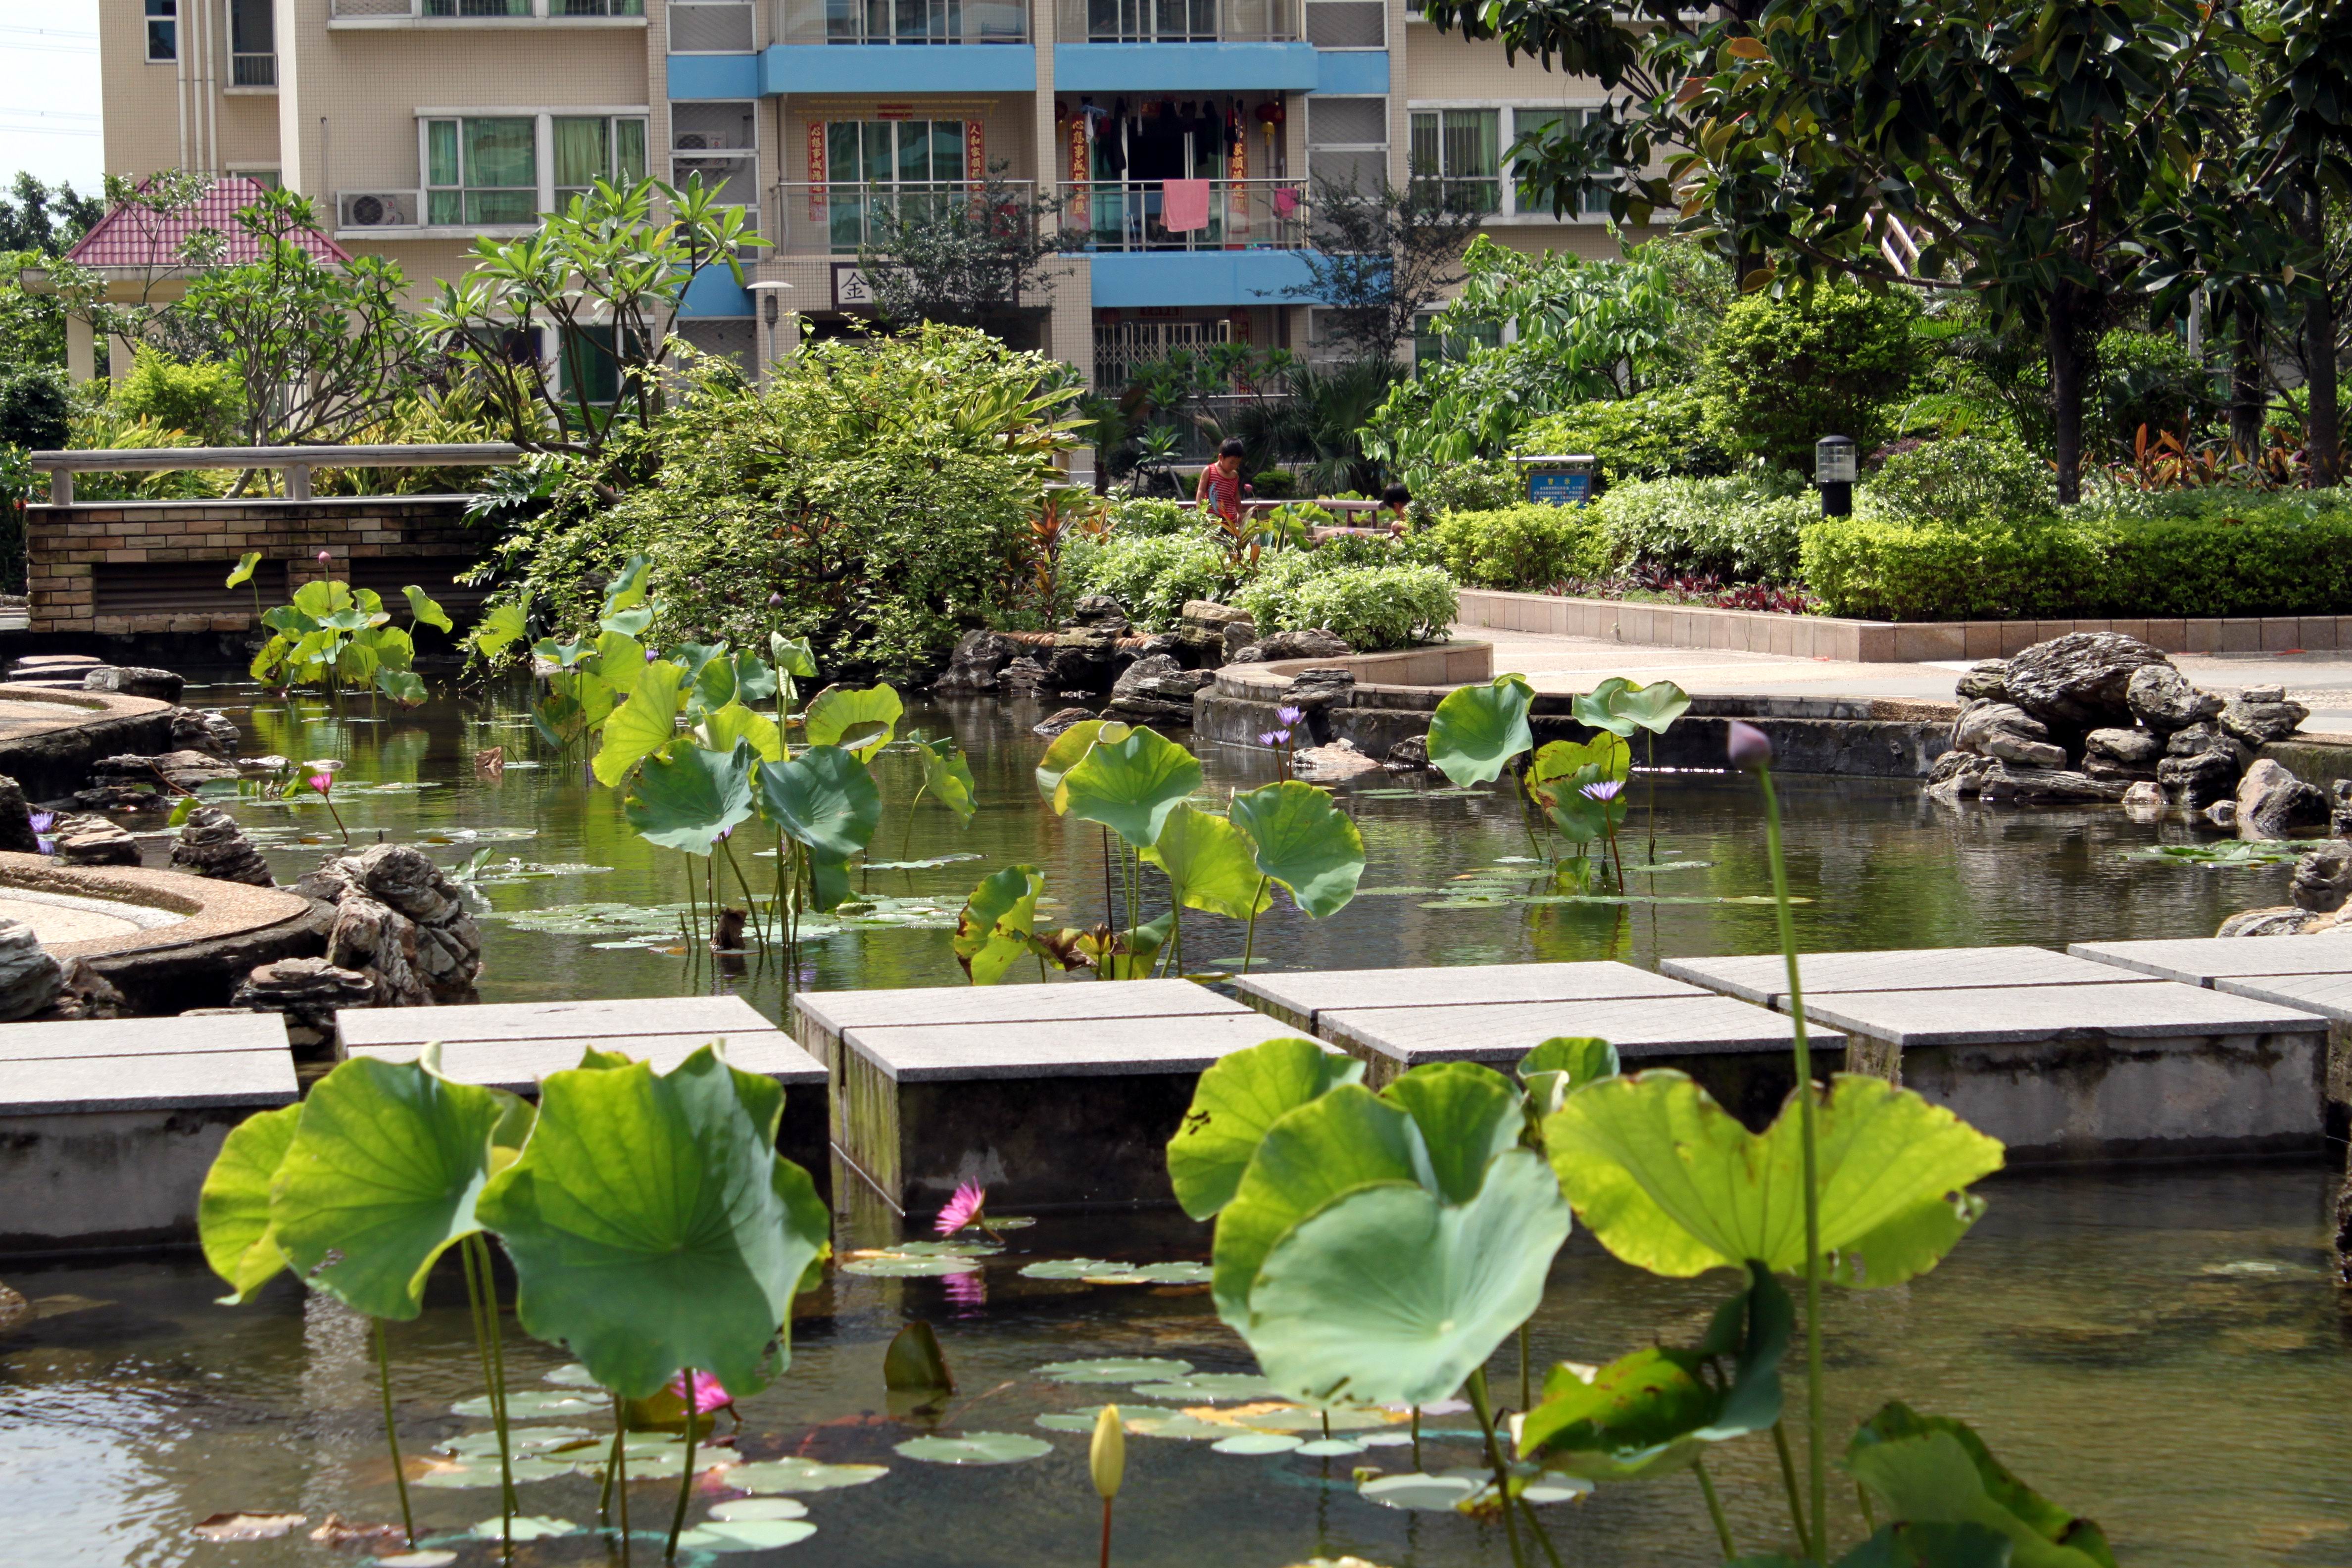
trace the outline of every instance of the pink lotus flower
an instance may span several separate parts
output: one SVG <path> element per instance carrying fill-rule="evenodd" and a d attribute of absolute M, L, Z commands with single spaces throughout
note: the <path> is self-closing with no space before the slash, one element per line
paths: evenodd
<path fill-rule="evenodd" d="M 331 561 L 331 555 L 330 552 L 325 550 L 321 550 L 317 552 L 315 559 L 320 565 L 329 564 Z"/>
<path fill-rule="evenodd" d="M 310 775 L 306 782 L 311 789 L 324 796 L 331 793 L 333 778 L 331 773 L 321 773 Z"/>
<path fill-rule="evenodd" d="M 948 1237 L 981 1220 L 987 1194 L 984 1187 L 975 1184 L 964 1184 L 960 1185 L 948 1204 L 938 1215 L 935 1225 L 935 1234 Z"/>
<path fill-rule="evenodd" d="M 1754 771 L 1769 767 L 1773 760 L 1773 745 L 1768 735 L 1757 727 L 1735 720 L 1727 728 L 1727 756 L 1734 767 L 1747 771 Z"/>
<path fill-rule="evenodd" d="M 692 1396 L 690 1402 L 695 1415 L 699 1415 L 723 1408 L 732 1410 L 732 1398 L 715 1375 L 706 1372 L 692 1372 Z M 669 1391 L 684 1401 L 688 1401 L 687 1373 L 682 1372 L 671 1384 Z"/>

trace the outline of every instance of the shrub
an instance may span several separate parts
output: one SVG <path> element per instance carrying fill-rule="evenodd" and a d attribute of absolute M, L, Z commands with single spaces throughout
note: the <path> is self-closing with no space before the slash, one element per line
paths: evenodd
<path fill-rule="evenodd" d="M 1877 472 L 1859 489 L 1858 508 L 1866 514 L 1897 521 L 1933 522 L 1962 528 L 1997 520 L 2011 520 L 2049 514 L 2055 506 L 2054 470 L 2017 440 L 1954 436 L 1887 457 Z"/>
<path fill-rule="evenodd" d="M 1256 498 L 1272 500 L 1289 500 L 1300 492 L 1297 475 L 1286 469 L 1270 468 L 1255 475 L 1252 480 Z"/>
<path fill-rule="evenodd" d="M 1672 479 L 1637 482 L 1614 488 L 1591 508 L 1613 562 L 1644 563 L 1679 573 L 1704 574 L 1740 582 L 1786 583 L 1798 577 L 1801 530 L 1821 516 L 1818 499 L 1791 476 Z"/>
<path fill-rule="evenodd" d="M 1909 393 L 1922 368 L 1922 353 L 1911 331 L 1919 307 L 1906 296 L 1872 294 L 1852 285 L 1825 285 L 1780 298 L 1754 294 L 1734 301 L 1708 347 L 1703 381 L 1706 433 L 1727 452 L 1761 457 L 1769 465 L 1810 473 L 1814 443 L 1824 435 L 1845 434 L 1869 451 L 1884 437 L 1889 402 Z"/>
<path fill-rule="evenodd" d="M 243 394 L 235 370 L 227 364 L 207 362 L 179 363 L 143 345 L 135 351 L 132 369 L 111 396 L 114 407 L 125 419 L 148 421 L 185 433 L 205 444 L 224 444 L 237 426 L 243 409 Z"/>
<path fill-rule="evenodd" d="M 1343 565 L 1319 569 L 1315 563 L 1319 552 L 1285 552 L 1267 560 L 1256 575 L 1232 596 L 1231 603 L 1250 613 L 1260 633 L 1310 628 L 1328 629 L 1361 651 L 1376 651 L 1441 639 L 1457 610 L 1456 587 L 1444 572 L 1428 565 Z"/>
<path fill-rule="evenodd" d="M 1412 510 L 1416 517 L 1430 518 L 1455 511 L 1489 511 L 1510 508 L 1522 500 L 1526 490 L 1520 470 L 1507 459 L 1489 458 L 1444 465 L 1423 479 L 1412 490 Z"/>
<path fill-rule="evenodd" d="M 1224 552 L 1195 525 L 1181 534 L 1129 534 L 1121 528 L 1097 542 L 1074 542 L 1064 550 L 1062 572 L 1070 595 L 1105 594 L 1118 597 L 1133 623 L 1150 631 L 1169 630 L 1181 616 L 1182 605 L 1190 599 L 1216 599 L 1231 584 Z"/>
<path fill-rule="evenodd" d="M 1543 591 L 1565 580 L 1603 574 L 1614 558 L 1592 510 L 1524 503 L 1493 510 L 1451 512 L 1412 535 L 1405 547 L 1413 560 L 1442 566 L 1459 583 L 1475 587 L 1523 592 Z"/>
<path fill-rule="evenodd" d="M 2088 410 L 2090 444 L 2118 458 L 2128 458 L 2143 425 L 2152 433 L 2190 431 L 2212 419 L 2221 410 L 2212 390 L 2212 374 L 2172 334 L 2118 330 L 2106 332 L 2098 342 L 2095 394 Z"/>
<path fill-rule="evenodd" d="M 1587 403 L 1541 419 L 1522 431 L 1513 448 L 1519 455 L 1591 454 L 1605 485 L 1679 475 L 1724 471 L 1730 466 L 1728 456 L 1704 430 L 1705 400 L 1695 388 L 1659 388 L 1624 399 Z"/>
<path fill-rule="evenodd" d="M 1199 525 L 1198 514 L 1176 501 L 1161 499 L 1137 498 L 1111 502 L 1107 512 L 1116 531 L 1131 536 L 1161 536 L 1195 530 Z"/>
<path fill-rule="evenodd" d="M 26 365 L 14 368 L 0 368 L 0 443 L 32 449 L 56 449 L 65 446 L 71 413 L 70 390 L 65 373 L 55 365 Z"/>
<path fill-rule="evenodd" d="M 1852 517 L 1819 520 L 1803 531 L 1801 561 L 1804 579 L 1827 614 L 1903 621 L 2059 617 L 2097 592 L 2099 554 L 2087 530 L 2056 521 L 1961 529 L 1931 523 Z"/>

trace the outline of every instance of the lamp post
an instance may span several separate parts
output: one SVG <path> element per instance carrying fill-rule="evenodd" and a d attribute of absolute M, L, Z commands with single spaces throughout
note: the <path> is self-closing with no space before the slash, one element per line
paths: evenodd
<path fill-rule="evenodd" d="M 781 316 L 788 316 L 793 324 L 793 350 L 796 352 L 798 345 L 797 313 L 782 311 L 780 293 L 791 289 L 792 284 L 779 280 L 762 280 L 747 285 L 747 290 L 760 299 L 768 336 L 768 352 L 762 363 L 762 380 L 765 375 L 765 366 L 781 357 L 777 349 L 777 330 Z"/>
<path fill-rule="evenodd" d="M 1844 517 L 1852 514 L 1853 487 L 1857 476 L 1857 444 L 1850 437 L 1841 435 L 1829 435 L 1817 441 L 1815 482 L 1821 493 L 1823 517 Z"/>

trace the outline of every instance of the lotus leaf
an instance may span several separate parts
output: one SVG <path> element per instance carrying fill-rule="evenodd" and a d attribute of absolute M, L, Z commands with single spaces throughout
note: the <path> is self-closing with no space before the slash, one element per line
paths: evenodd
<path fill-rule="evenodd" d="M 1638 689 L 1622 690 L 1608 700 L 1611 710 L 1638 728 L 1661 735 L 1691 707 L 1691 697 L 1672 680 L 1660 679 Z"/>
<path fill-rule="evenodd" d="M 723 640 L 710 645 L 688 641 L 676 644 L 667 650 L 673 661 L 679 664 L 684 675 L 683 685 L 690 690 L 690 700 L 699 700 L 706 709 L 721 707 L 733 699 L 733 668 L 726 656 L 728 646 Z"/>
<path fill-rule="evenodd" d="M 495 1518 L 480 1521 L 471 1527 L 470 1533 L 480 1539 L 525 1541 L 563 1536 L 579 1532 L 582 1527 L 562 1520 L 546 1516 L 519 1516 L 511 1518 Z"/>
<path fill-rule="evenodd" d="M 817 908 L 834 910 L 849 895 L 845 862 L 868 844 L 880 820 L 881 797 L 867 768 L 853 752 L 826 743 L 807 747 L 800 755 L 782 763 L 761 762 L 758 766 L 758 801 L 763 816 L 788 837 L 809 850 Z"/>
<path fill-rule="evenodd" d="M 1101 1405 L 1073 1412 L 1042 1414 L 1034 1418 L 1035 1425 L 1048 1430 L 1076 1433 L 1092 1433 L 1099 1423 Z M 1129 1432 L 1139 1431 L 1139 1422 L 1179 1415 L 1181 1412 L 1162 1407 L 1129 1405 L 1122 1402 L 1119 1406 L 1122 1428 Z"/>
<path fill-rule="evenodd" d="M 1034 774 L 1042 798 L 1051 804 L 1058 816 L 1066 811 L 1066 801 L 1060 789 L 1067 772 L 1084 758 L 1099 738 L 1116 742 L 1126 737 L 1131 727 L 1117 721 L 1087 720 L 1072 726 L 1053 739 Z"/>
<path fill-rule="evenodd" d="M 1364 1064 L 1303 1038 L 1275 1038 L 1217 1060 L 1201 1074 L 1190 1109 L 1168 1146 L 1169 1170 L 1177 1199 L 1194 1220 L 1211 1219 L 1232 1200 L 1251 1159 L 1269 1127 L 1282 1115 L 1341 1084 L 1360 1082 Z"/>
<path fill-rule="evenodd" d="M 1846 1467 L 1864 1487 L 1883 1499 L 1897 1521 L 1907 1523 L 1974 1523 L 2009 1538 L 2016 1568 L 2116 1568 L 2116 1561 L 2099 1526 L 2040 1496 L 2002 1466 L 1967 1424 L 1951 1418 L 1923 1415 L 1899 1402 L 1889 1402 L 1861 1426 L 1846 1451 Z"/>
<path fill-rule="evenodd" d="M 709 751 L 682 738 L 646 760 L 623 805 L 625 818 L 649 843 L 695 855 L 709 857 L 719 839 L 751 816 L 754 756 L 750 742 L 739 740 L 728 753 Z"/>
<path fill-rule="evenodd" d="M 731 752 L 739 741 L 748 742 L 760 760 L 772 763 L 783 762 L 785 750 L 782 735 L 773 719 L 736 701 L 707 710 L 700 727 L 708 747 L 721 753 Z"/>
<path fill-rule="evenodd" d="M 1351 1192 L 1298 1222 L 1272 1249 L 1251 1292 L 1244 1334 L 1271 1383 L 1305 1403 L 1429 1403 L 1450 1396 L 1538 1307 L 1552 1258 L 1570 1233 L 1570 1209 L 1540 1155 L 1513 1148 L 1495 1156 L 1474 1199 L 1451 1205 L 1420 1185 L 1379 1184 Z"/>
<path fill-rule="evenodd" d="M 426 1275 L 446 1247 L 481 1228 L 475 1211 L 489 1173 L 491 1133 L 504 1111 L 491 1090 L 444 1080 L 433 1068 L 431 1049 L 424 1062 L 399 1064 L 364 1058 L 344 1061 L 312 1089 L 278 1171 L 269 1205 L 278 1249 L 309 1282 L 365 1314 L 401 1321 L 415 1318 Z"/>
<path fill-rule="evenodd" d="M 1201 810 L 1188 803 L 1180 803 L 1167 818 L 1153 847 L 1143 851 L 1143 859 L 1159 866 L 1168 877 L 1175 901 L 1183 906 L 1244 921 L 1271 906 L 1265 879 L 1257 869 L 1249 842 L 1226 818 Z"/>
<path fill-rule="evenodd" d="M 509 1477 L 519 1485 L 568 1477 L 577 1473 L 574 1464 L 564 1460 L 517 1456 L 503 1467 L 495 1459 L 474 1459 L 426 1470 L 414 1484 L 430 1489 L 467 1489 L 496 1488 Z"/>
<path fill-rule="evenodd" d="M 885 1388 L 889 1390 L 951 1394 L 957 1387 L 933 1329 L 926 1322 L 919 1320 L 908 1322 L 891 1341 L 885 1352 L 883 1370 Z"/>
<path fill-rule="evenodd" d="M 1200 786 L 1202 775 L 1200 764 L 1187 750 L 1148 728 L 1135 728 L 1118 739 L 1101 737 L 1061 779 L 1055 795 L 1056 807 L 1077 818 L 1102 823 L 1139 849 L 1151 848 L 1178 804 Z"/>
<path fill-rule="evenodd" d="M 1359 1441 L 1339 1438 L 1327 1438 L 1302 1442 L 1296 1451 L 1303 1458 L 1330 1458 L 1358 1454 L 1366 1451 L 1368 1445 Z"/>
<path fill-rule="evenodd" d="M 433 626 L 444 633 L 454 631 L 454 624 L 445 609 L 418 586 L 412 584 L 403 589 L 414 621 L 417 624 Z"/>
<path fill-rule="evenodd" d="M 1180 1377 L 1192 1372 L 1192 1363 L 1168 1358 L 1100 1358 L 1048 1363 L 1034 1369 L 1034 1375 L 1063 1383 L 1129 1384 L 1158 1377 Z"/>
<path fill-rule="evenodd" d="M 1037 900 L 1045 889 L 1045 879 L 1034 866 L 1016 864 L 980 880 L 961 915 L 951 946 L 973 984 L 992 984 L 999 981 L 1015 960 L 1033 950 L 1031 935 Z"/>
<path fill-rule="evenodd" d="M 1221 1318 L 1246 1336 L 1253 1287 L 1273 1247 L 1298 1222 L 1348 1192 L 1377 1183 L 1418 1186 L 1418 1162 L 1426 1163 L 1409 1115 L 1359 1085 L 1344 1084 L 1281 1115 L 1270 1127 L 1218 1221 L 1213 1241 L 1214 1293 Z"/>
<path fill-rule="evenodd" d="M 908 1278 L 940 1277 L 973 1273 L 982 1267 L 973 1259 L 959 1258 L 915 1257 L 883 1253 L 877 1256 L 854 1258 L 841 1264 L 842 1272 L 861 1276 L 878 1278 Z"/>
<path fill-rule="evenodd" d="M 1679 1278 L 1756 1259 L 1775 1271 L 1798 1270 L 1805 1261 L 1800 1116 L 1792 1100 L 1762 1136 L 1752 1134 L 1686 1076 L 1669 1069 L 1604 1080 L 1573 1094 L 1542 1123 L 1545 1143 L 1564 1192 L 1605 1247 L 1622 1259 L 1655 1273 Z M 1981 1214 L 1984 1201 L 1962 1189 L 2002 1165 L 2002 1145 L 1943 1109 L 1873 1076 L 1837 1074 L 1817 1111 L 1820 1241 L 1832 1279 L 1853 1286 L 1892 1286 L 1934 1267 Z"/>
<path fill-rule="evenodd" d="M 818 672 L 811 645 L 805 637 L 786 638 L 780 634 L 772 633 L 770 637 L 771 661 L 778 674 L 799 679 L 814 679 Z"/>
<path fill-rule="evenodd" d="M 935 1240 L 895 1243 L 886 1250 L 895 1256 L 916 1257 L 977 1258 L 997 1255 L 1004 1250 L 1001 1243 L 984 1241 Z"/>
<path fill-rule="evenodd" d="M 1419 1179 L 1448 1203 L 1465 1204 L 1476 1196 L 1493 1156 L 1518 1144 L 1525 1122 L 1518 1092 L 1498 1072 L 1472 1062 L 1447 1062 L 1413 1068 L 1381 1091 L 1381 1098 L 1408 1112 L 1417 1126 L 1427 1164 Z"/>
<path fill-rule="evenodd" d="M 527 592 L 520 599 L 492 606 L 484 611 L 467 641 L 486 658 L 495 660 L 529 635 L 530 595 Z"/>
<path fill-rule="evenodd" d="M 1250 842 L 1259 872 L 1288 888 L 1297 907 L 1315 919 L 1328 918 L 1351 901 L 1367 860 L 1363 842 L 1356 825 L 1334 805 L 1329 791 L 1295 780 L 1266 785 L 1234 797 L 1229 809 L 1233 823 Z"/>
<path fill-rule="evenodd" d="M 243 553 L 225 581 L 225 587 L 231 590 L 252 580 L 256 569 L 264 557 L 264 552 L 254 551 Z"/>
<path fill-rule="evenodd" d="M 1608 1041 L 1589 1037 L 1559 1037 L 1543 1042 L 1521 1058 L 1515 1070 L 1526 1091 L 1531 1114 L 1538 1119 L 1559 1108 L 1567 1094 L 1591 1082 L 1619 1075 L 1620 1062 L 1616 1050 Z"/>
<path fill-rule="evenodd" d="M 1172 931 L 1176 913 L 1172 909 L 1161 916 L 1125 931 L 1100 926 L 1086 931 L 1065 928 L 1035 942 L 1034 947 L 1066 969 L 1082 966 L 1094 968 L 1101 977 L 1114 980 L 1150 979 L 1159 954 Z"/>
<path fill-rule="evenodd" d="M 719 1503 L 711 1508 L 709 1518 L 726 1522 L 740 1522 L 759 1520 L 793 1520 L 804 1518 L 808 1510 L 806 1505 L 790 1498 L 745 1498 Z"/>
<path fill-rule="evenodd" d="M 950 738 L 935 741 L 918 740 L 915 748 L 923 776 L 919 793 L 949 809 L 961 823 L 969 823 L 977 811 L 976 783 L 964 755 Z"/>
<path fill-rule="evenodd" d="M 1630 775 L 1631 752 L 1624 741 L 1612 734 L 1601 734 L 1587 742 L 1554 741 L 1538 750 L 1528 773 L 1528 789 L 1547 806 L 1577 795 L 1586 784 L 1625 781 Z"/>
<path fill-rule="evenodd" d="M 609 1408 L 608 1402 L 602 1397 L 593 1398 L 551 1390 L 525 1390 L 509 1393 L 506 1403 L 509 1416 L 520 1417 L 546 1415 L 580 1415 Z M 452 1405 L 451 1413 L 461 1415 L 487 1418 L 493 1414 L 488 1396 L 479 1396 Z"/>
<path fill-rule="evenodd" d="M 422 679 L 412 672 L 379 669 L 374 678 L 379 690 L 404 707 L 415 707 L 425 701 L 429 694 Z"/>
<path fill-rule="evenodd" d="M 669 743 L 676 737 L 682 671 L 668 661 L 656 660 L 644 664 L 633 685 L 627 700 L 611 711 L 602 730 L 602 743 L 593 764 L 595 777 L 608 787 L 616 786 L 639 763 Z M 607 661 L 607 672 L 614 667 Z"/>
<path fill-rule="evenodd" d="M 1449 693 L 1434 710 L 1425 741 L 1430 760 L 1455 785 L 1483 784 L 1500 776 L 1512 758 L 1533 748 L 1533 736 L 1528 721 L 1533 689 L 1522 675 L 1507 674 L 1496 677 L 1488 687 L 1466 686 Z"/>
<path fill-rule="evenodd" d="M 629 610 L 646 602 L 649 591 L 650 560 L 646 554 L 636 553 L 627 558 L 619 573 L 608 582 L 601 613 L 607 616 Z"/>
<path fill-rule="evenodd" d="M 862 762 L 868 762 L 890 742 L 905 706 L 897 691 L 885 683 L 866 689 L 837 685 L 827 688 L 813 698 L 803 713 L 805 737 L 814 745 L 841 745 Z"/>
<path fill-rule="evenodd" d="M 1572 715 L 1580 723 L 1620 738 L 1629 737 L 1639 725 L 1622 710 L 1622 700 L 1635 689 L 1632 682 L 1622 677 L 1612 677 L 1602 681 L 1591 692 L 1577 696 L 1572 702 Z"/>
<path fill-rule="evenodd" d="M 544 1079 L 538 1125 L 521 1157 L 495 1178 L 482 1198 L 483 1217 L 497 1227 L 516 1267 L 519 1321 L 536 1338 L 566 1344 L 601 1384 L 626 1398 L 646 1398 L 685 1367 L 708 1371 L 740 1395 L 790 1363 L 790 1303 L 828 1241 L 806 1173 L 773 1151 L 782 1094 L 770 1079 L 735 1072 L 708 1046 L 665 1076 L 646 1066 L 561 1071 Z"/>
<path fill-rule="evenodd" d="M 250 1116 L 229 1132 L 204 1181 L 198 1202 L 199 1237 L 207 1263 L 232 1289 L 221 1304 L 241 1304 L 288 1266 L 276 1240 L 270 1219 L 270 1187 L 295 1134 L 302 1107 L 297 1103 Z"/>
<path fill-rule="evenodd" d="M 1132 1391 L 1144 1398 L 1188 1401 L 1196 1404 L 1212 1404 L 1227 1401 L 1255 1401 L 1279 1397 L 1279 1390 L 1264 1376 L 1253 1373 L 1195 1373 L 1183 1377 L 1134 1384 Z"/>
<path fill-rule="evenodd" d="M 1052 1444 L 1025 1435 L 982 1431 L 957 1436 L 925 1436 L 896 1444 L 894 1451 L 908 1458 L 945 1465 L 970 1466 L 1010 1464 L 1037 1458 L 1052 1452 Z"/>
<path fill-rule="evenodd" d="M 653 656 L 635 637 L 626 631 L 606 628 L 595 639 L 597 668 L 619 688 L 634 685 L 635 672 L 641 670 Z M 683 706 L 684 692 L 680 690 L 678 705 Z"/>

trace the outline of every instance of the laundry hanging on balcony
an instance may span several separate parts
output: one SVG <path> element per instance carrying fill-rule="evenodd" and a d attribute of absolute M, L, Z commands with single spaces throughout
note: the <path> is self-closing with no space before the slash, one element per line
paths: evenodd
<path fill-rule="evenodd" d="M 1171 233 L 1196 232 L 1208 227 L 1212 182 L 1205 179 L 1176 179 L 1163 182 L 1162 225 Z"/>

